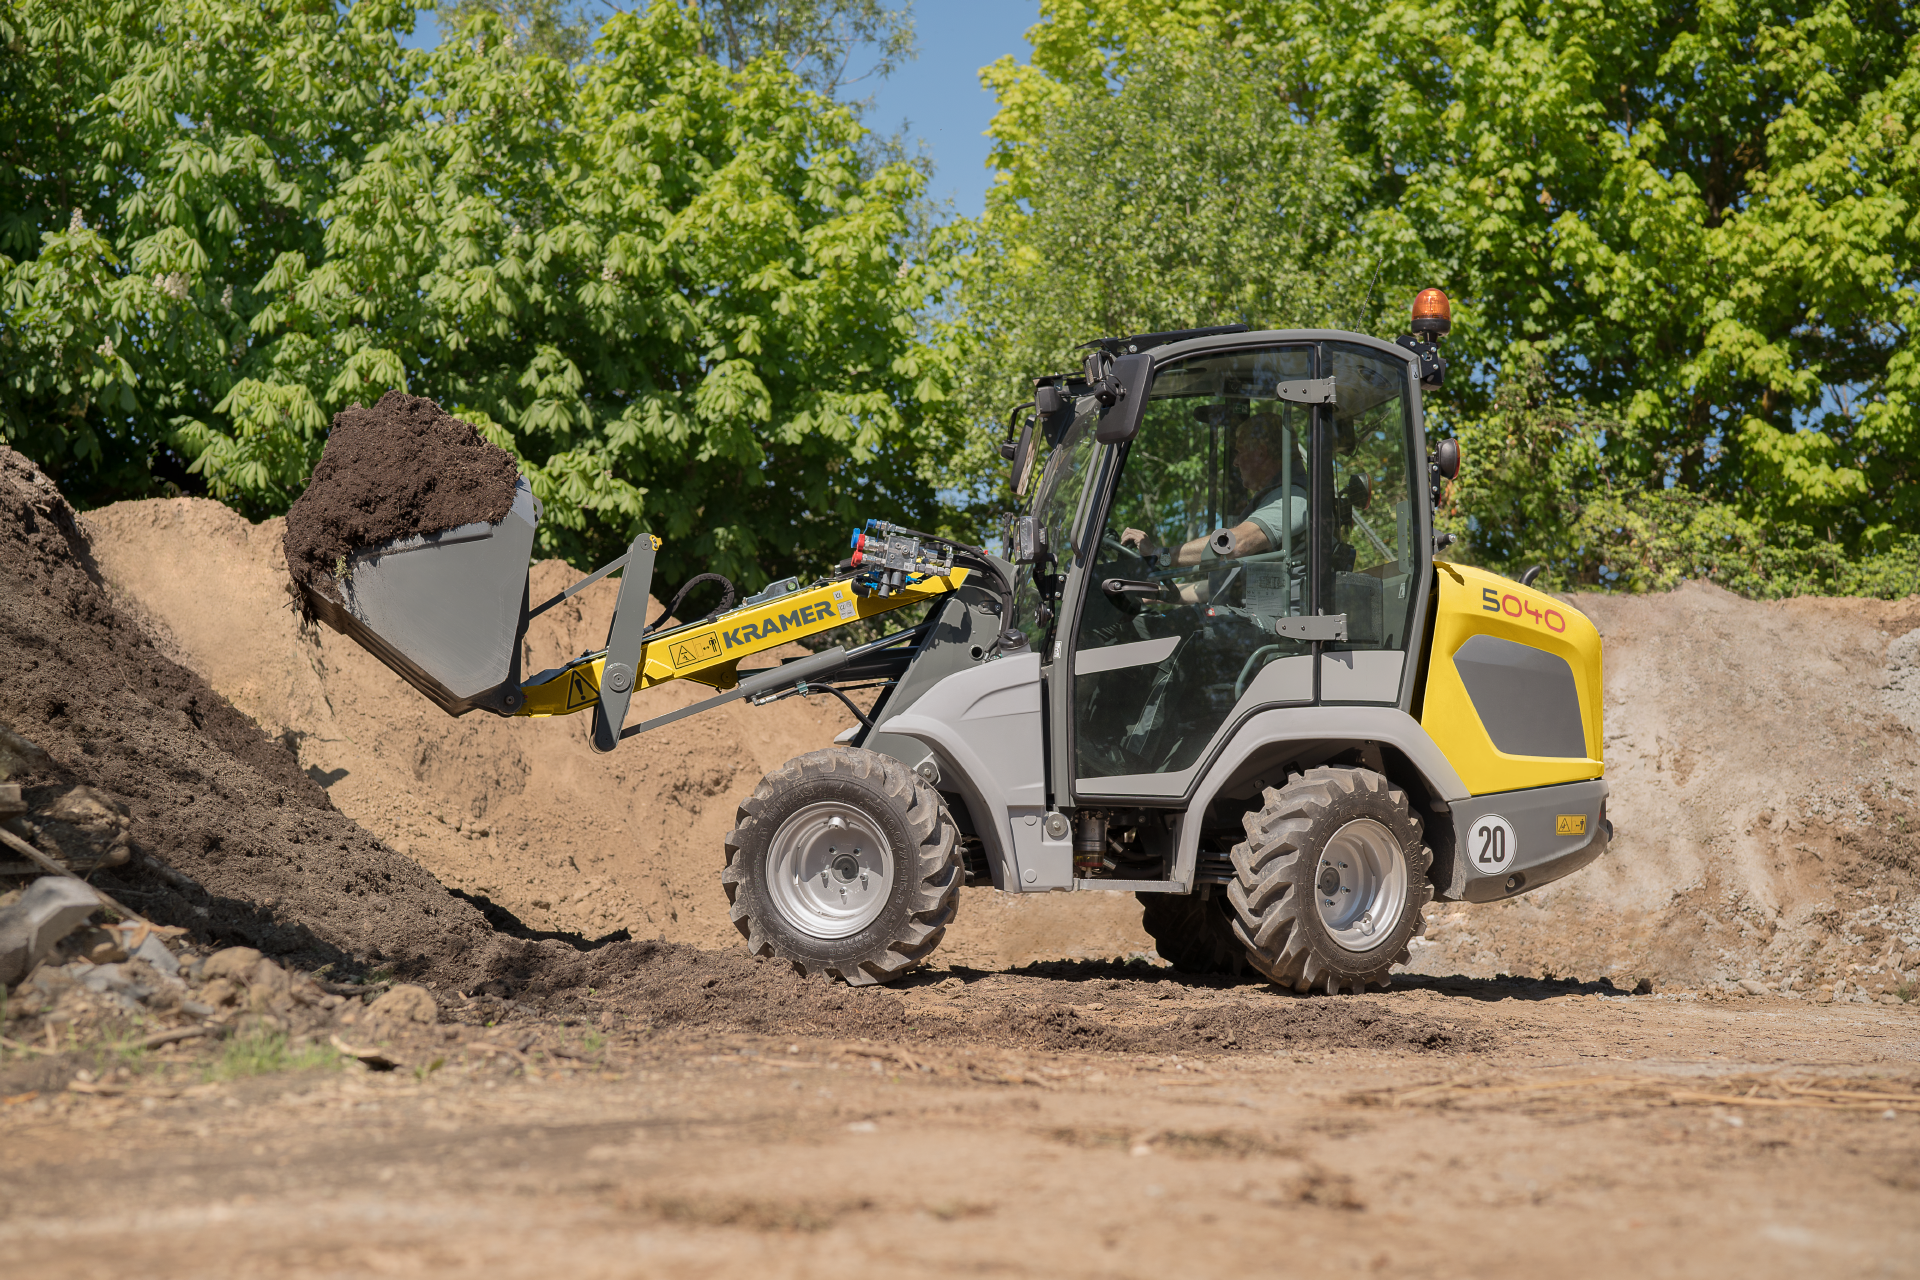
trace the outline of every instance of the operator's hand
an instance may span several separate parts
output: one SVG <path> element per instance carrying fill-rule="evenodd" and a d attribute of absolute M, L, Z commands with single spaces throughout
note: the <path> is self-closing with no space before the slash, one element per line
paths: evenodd
<path fill-rule="evenodd" d="M 1143 557 L 1156 557 L 1163 548 L 1146 532 L 1136 528 L 1128 527 L 1123 530 L 1120 536 L 1121 544 L 1139 551 Z"/>

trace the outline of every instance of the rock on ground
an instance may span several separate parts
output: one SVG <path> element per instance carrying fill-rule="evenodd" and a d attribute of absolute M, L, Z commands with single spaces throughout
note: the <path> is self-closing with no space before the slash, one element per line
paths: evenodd
<path fill-rule="evenodd" d="M 13 987 L 53 950 L 54 946 L 88 919 L 101 905 L 97 895 L 82 882 L 62 876 L 45 876 L 30 884 L 16 902 L 0 908 L 0 987 Z"/>

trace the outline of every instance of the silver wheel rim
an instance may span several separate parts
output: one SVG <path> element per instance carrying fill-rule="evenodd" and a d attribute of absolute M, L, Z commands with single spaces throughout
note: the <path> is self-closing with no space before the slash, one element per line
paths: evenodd
<path fill-rule="evenodd" d="M 767 859 L 767 881 L 773 906 L 791 927 L 814 938 L 843 938 L 861 931 L 881 914 L 891 894 L 893 861 L 887 841 L 873 821 L 858 809 L 838 802 L 828 801 L 806 806 L 788 817 L 773 835 Z"/>
<path fill-rule="evenodd" d="M 1350 952 L 1366 952 L 1383 944 L 1396 927 L 1407 901 L 1408 880 L 1404 857 L 1390 830 L 1372 819 L 1358 819 L 1344 825 L 1329 839 L 1316 868 L 1313 886 L 1315 904 L 1325 930 L 1336 944 Z"/>

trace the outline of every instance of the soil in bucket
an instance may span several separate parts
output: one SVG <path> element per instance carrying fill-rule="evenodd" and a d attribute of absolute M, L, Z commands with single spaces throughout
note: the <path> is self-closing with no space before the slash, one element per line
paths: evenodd
<path fill-rule="evenodd" d="M 485 440 L 474 426 L 451 415 L 430 399 L 389 391 L 371 408 L 354 405 L 335 416 L 322 456 L 305 491 L 288 512 L 283 546 L 292 582 L 338 600 L 334 572 L 352 552 L 400 538 L 437 532 L 476 522 L 494 523 L 508 515 L 519 474 L 513 455 Z"/>

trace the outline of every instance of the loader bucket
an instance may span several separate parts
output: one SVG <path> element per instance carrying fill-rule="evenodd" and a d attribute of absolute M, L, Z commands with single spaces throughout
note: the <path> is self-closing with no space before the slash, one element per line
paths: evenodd
<path fill-rule="evenodd" d="M 306 599 L 314 615 L 370 652 L 447 713 L 457 716 L 478 707 L 507 716 L 519 708 L 519 642 L 527 624 L 528 572 L 535 528 L 542 511 L 525 478 L 520 478 L 509 514 L 496 523 L 472 523 L 436 533 L 393 540 L 352 554 L 338 602 L 307 588 Z"/>

